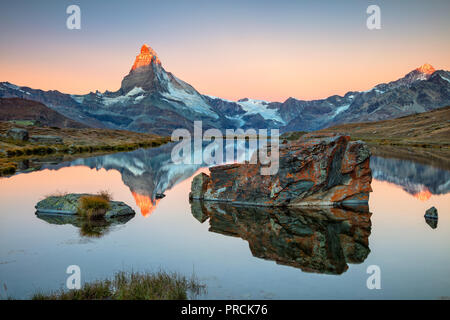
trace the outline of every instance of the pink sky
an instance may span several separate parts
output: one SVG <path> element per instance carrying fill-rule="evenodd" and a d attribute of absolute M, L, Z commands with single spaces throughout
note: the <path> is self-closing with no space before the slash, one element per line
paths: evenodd
<path fill-rule="evenodd" d="M 101 5 L 95 2 L 80 1 L 83 20 L 81 30 L 76 31 L 65 28 L 65 6 L 59 1 L 48 1 L 37 4 L 24 4 L 20 1 L 1 5 L 0 21 L 2 49 L 0 53 L 0 81 L 8 81 L 18 85 L 47 90 L 57 90 L 67 93 L 82 94 L 97 90 L 117 91 L 123 77 L 128 73 L 143 43 L 148 43 L 157 53 L 165 69 L 193 86 L 201 93 L 234 100 L 246 97 L 274 101 L 283 101 L 289 97 L 301 99 L 317 99 L 336 94 L 342 95 L 349 91 L 367 90 L 377 84 L 398 79 L 424 63 L 429 63 L 437 69 L 450 70 L 450 43 L 448 39 L 450 24 L 448 17 L 449 2 L 434 1 L 431 6 L 418 1 L 396 2 L 381 2 L 382 14 L 382 30 L 369 31 L 365 25 L 367 3 L 351 0 L 340 4 L 330 1 L 321 3 L 281 1 L 279 5 L 262 1 L 258 7 L 252 2 L 221 3 L 176 1 L 170 4 L 157 2 L 137 1 L 135 6 L 128 6 L 121 2 L 109 1 Z M 185 14 L 193 6 L 197 9 Z"/>

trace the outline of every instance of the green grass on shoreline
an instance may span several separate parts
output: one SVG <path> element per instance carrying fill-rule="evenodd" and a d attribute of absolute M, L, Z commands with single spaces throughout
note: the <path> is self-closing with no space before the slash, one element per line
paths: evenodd
<path fill-rule="evenodd" d="M 162 137 L 160 138 L 142 142 L 112 145 L 98 144 L 100 145 L 31 145 L 17 146 L 13 148 L 7 149 L 0 155 L 0 176 L 6 176 L 14 174 L 18 169 L 18 162 L 37 156 L 61 155 L 92 154 L 107 154 L 119 152 L 132 151 L 141 148 L 157 147 L 170 141 L 170 137 Z"/>
<path fill-rule="evenodd" d="M 157 147 L 170 141 L 170 136 L 162 136 L 150 133 L 142 133 L 124 130 L 92 128 L 64 128 L 41 126 L 36 125 L 28 126 L 21 123 L 15 123 L 0 121 L 0 176 L 12 175 L 20 168 L 27 167 L 22 162 L 41 157 L 70 157 L 73 155 L 95 154 L 96 155 L 119 152 L 130 151 L 141 148 Z M 26 141 L 12 139 L 8 133 L 12 128 L 27 130 L 30 139 Z M 49 136 L 61 138 L 62 142 L 56 143 L 34 142 L 31 138 L 34 136 Z"/>

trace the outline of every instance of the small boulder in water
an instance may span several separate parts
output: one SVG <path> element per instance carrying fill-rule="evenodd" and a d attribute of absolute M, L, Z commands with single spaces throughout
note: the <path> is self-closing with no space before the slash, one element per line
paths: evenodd
<path fill-rule="evenodd" d="M 35 207 L 37 211 L 36 214 L 45 214 L 68 215 L 78 215 L 80 207 L 80 200 L 84 197 L 94 197 L 97 195 L 85 194 L 66 194 L 64 195 L 60 195 L 50 196 L 44 199 L 37 203 Z M 103 215 L 105 219 L 111 218 L 130 215 L 134 215 L 135 211 L 129 206 L 123 202 L 119 201 L 109 201 L 109 206 Z"/>
<path fill-rule="evenodd" d="M 439 219 L 429 218 L 425 217 L 425 220 L 428 225 L 433 229 L 436 229 L 437 228 L 438 220 Z"/>

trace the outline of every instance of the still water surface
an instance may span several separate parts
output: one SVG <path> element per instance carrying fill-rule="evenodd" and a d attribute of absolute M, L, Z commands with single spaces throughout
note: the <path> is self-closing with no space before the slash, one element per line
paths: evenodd
<path fill-rule="evenodd" d="M 28 298 L 37 290 L 53 290 L 65 286 L 67 266 L 75 264 L 81 266 L 82 282 L 110 277 L 118 270 L 153 271 L 163 270 L 179 272 L 188 276 L 194 272 L 207 287 L 207 293 L 199 298 L 216 299 L 371 299 L 416 298 L 437 299 L 450 296 L 450 171 L 412 161 L 372 157 L 371 162 L 374 177 L 368 212 L 351 213 L 345 210 L 339 214 L 358 217 L 358 221 L 350 228 L 344 223 L 318 218 L 316 212 L 288 211 L 261 209 L 234 209 L 218 205 L 200 209 L 189 203 L 188 195 L 192 178 L 196 173 L 209 170 L 199 165 L 177 166 L 170 162 L 171 144 L 162 147 L 83 159 L 57 164 L 45 164 L 41 170 L 0 179 L 0 297 Z M 125 201 L 138 213 L 131 220 L 103 227 L 100 237 L 91 237 L 75 225 L 35 215 L 34 205 L 47 195 L 57 191 L 94 193 L 108 188 L 116 200 Z M 381 270 L 381 290 L 368 290 L 366 285 L 368 265 L 378 265 Z M 439 210 L 438 225 L 424 219 L 424 211 L 433 206 Z M 155 201 L 156 193 L 164 193 L 167 197 Z M 204 210 L 212 216 L 205 221 Z M 328 249 L 316 249 L 325 243 Z"/>

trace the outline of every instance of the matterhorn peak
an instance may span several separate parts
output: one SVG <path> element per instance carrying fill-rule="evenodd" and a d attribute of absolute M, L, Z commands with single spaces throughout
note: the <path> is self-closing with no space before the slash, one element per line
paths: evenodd
<path fill-rule="evenodd" d="M 416 70 L 422 73 L 430 75 L 434 73 L 435 71 L 434 67 L 431 65 L 427 63 L 424 64 L 418 68 Z"/>
<path fill-rule="evenodd" d="M 136 58 L 131 70 L 135 70 L 135 69 L 149 65 L 153 63 L 159 64 L 160 65 L 161 63 L 156 53 L 151 47 L 146 44 L 144 44 L 141 48 L 140 54 L 136 56 Z"/>

